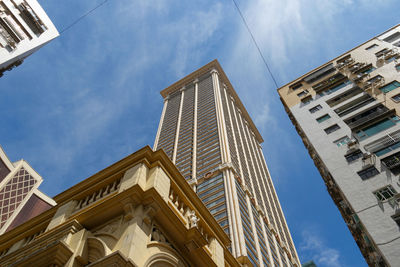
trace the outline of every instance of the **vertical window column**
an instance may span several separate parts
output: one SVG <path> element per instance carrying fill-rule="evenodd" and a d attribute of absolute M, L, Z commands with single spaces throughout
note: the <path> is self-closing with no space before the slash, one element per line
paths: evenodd
<path fill-rule="evenodd" d="M 161 130 L 163 123 L 166 110 L 168 104 L 168 100 L 167 97 L 164 101 L 163 109 L 162 112 L 161 117 L 158 128 L 156 136 L 155 141 L 153 148 L 154 151 L 158 149 L 159 148 L 157 148 L 160 135 Z"/>
<path fill-rule="evenodd" d="M 174 145 L 173 152 L 172 162 L 175 164 L 176 160 L 177 151 L 177 147 L 178 143 L 179 135 L 181 120 L 183 104 L 185 88 L 184 86 L 181 90 L 181 97 L 180 101 L 178 118 L 176 132 Z"/>

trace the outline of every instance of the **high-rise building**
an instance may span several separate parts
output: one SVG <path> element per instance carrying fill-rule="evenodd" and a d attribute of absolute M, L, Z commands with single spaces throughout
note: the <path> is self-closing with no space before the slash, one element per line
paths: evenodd
<path fill-rule="evenodd" d="M 265 161 L 261 147 L 263 139 L 216 59 L 165 89 L 161 93 L 165 101 L 155 142 L 154 149 L 163 149 L 175 164 L 217 221 L 231 239 L 232 243 L 230 250 L 235 257 L 254 266 L 301 266 Z"/>
<path fill-rule="evenodd" d="M 54 206 L 56 204 L 54 200 L 42 193 L 38 188 L 42 182 L 42 178 L 40 176 L 26 161 L 22 160 L 12 163 L 8 158 L 0 145 L 0 235 L 14 228 Z"/>
<path fill-rule="evenodd" d="M 0 76 L 2 76 L 4 71 L 9 70 L 16 66 L 20 65 L 24 59 L 59 35 L 57 30 L 45 12 L 36 0 L 0 0 Z"/>
<path fill-rule="evenodd" d="M 400 166 L 400 125 L 399 121 L 400 81 L 400 54 L 398 53 L 400 45 L 400 26 L 396 26 L 382 34 L 358 46 L 278 89 L 281 99 L 290 118 L 326 184 L 327 189 L 342 215 L 368 264 L 372 266 L 400 266 L 400 208 L 400 184 L 399 180 Z"/>

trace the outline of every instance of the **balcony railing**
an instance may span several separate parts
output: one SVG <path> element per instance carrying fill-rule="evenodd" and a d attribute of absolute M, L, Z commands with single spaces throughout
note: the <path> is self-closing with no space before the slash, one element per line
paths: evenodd
<path fill-rule="evenodd" d="M 395 113 L 395 110 L 389 110 L 386 108 L 383 107 L 376 110 L 376 111 L 366 116 L 356 120 L 357 121 L 349 122 L 347 123 L 349 127 L 353 130 L 367 123 L 378 119 L 381 118 L 389 116 Z"/>
<path fill-rule="evenodd" d="M 381 160 L 381 163 L 385 165 L 389 170 L 392 170 L 400 166 L 400 152 L 398 152 L 394 154 Z"/>
<path fill-rule="evenodd" d="M 316 92 L 320 92 L 334 86 L 339 84 L 341 82 L 346 80 L 346 77 L 343 75 L 339 73 L 313 86 L 313 88 Z"/>

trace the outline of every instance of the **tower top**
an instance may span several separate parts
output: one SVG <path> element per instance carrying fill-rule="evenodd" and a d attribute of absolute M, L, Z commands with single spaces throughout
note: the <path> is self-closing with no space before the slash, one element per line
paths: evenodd
<path fill-rule="evenodd" d="M 264 141 L 262 137 L 237 94 L 224 71 L 221 66 L 217 59 L 214 60 L 188 75 L 166 88 L 159 93 L 165 98 L 172 93 L 181 90 L 181 88 L 190 83 L 191 83 L 199 77 L 214 70 L 216 70 L 223 84 L 225 84 L 227 89 L 234 99 L 236 104 L 249 124 L 250 127 L 254 133 L 257 140 L 260 144 Z"/>

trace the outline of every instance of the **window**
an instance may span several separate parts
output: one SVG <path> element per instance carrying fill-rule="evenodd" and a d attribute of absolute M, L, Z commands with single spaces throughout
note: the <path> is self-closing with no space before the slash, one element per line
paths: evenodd
<path fill-rule="evenodd" d="M 374 192 L 374 193 L 376 197 L 379 201 L 383 201 L 392 198 L 397 193 L 394 188 L 390 185 L 389 185 L 385 187 Z"/>
<path fill-rule="evenodd" d="M 329 134 L 341 128 L 336 124 L 333 125 L 323 130 L 328 134 Z"/>
<path fill-rule="evenodd" d="M 400 83 L 398 81 L 394 81 L 378 89 L 384 93 L 387 93 L 399 87 L 400 87 Z"/>
<path fill-rule="evenodd" d="M 362 180 L 365 180 L 370 178 L 380 173 L 379 172 L 379 171 L 374 167 L 376 166 L 371 166 L 367 168 L 356 173 L 360 176 Z"/>
<path fill-rule="evenodd" d="M 291 90 L 292 89 L 294 91 L 302 87 L 302 83 L 300 82 L 298 83 L 297 83 L 293 85 L 289 86 Z"/>
<path fill-rule="evenodd" d="M 308 97 L 303 98 L 301 101 L 303 105 L 309 104 L 313 100 L 311 96 L 306 96 Z"/>
<path fill-rule="evenodd" d="M 370 46 L 365 49 L 366 50 L 371 50 L 379 46 L 376 44 L 374 44 Z"/>
<path fill-rule="evenodd" d="M 395 214 L 397 215 L 392 216 L 393 219 L 400 228 L 400 214 Z"/>
<path fill-rule="evenodd" d="M 378 133 L 395 125 L 398 123 L 399 119 L 397 116 L 392 116 L 374 124 L 356 132 L 355 135 L 361 140 L 365 139 L 370 136 L 374 135 Z"/>
<path fill-rule="evenodd" d="M 397 71 L 400 71 L 400 64 L 396 64 L 395 67 Z"/>
<path fill-rule="evenodd" d="M 400 142 L 397 142 L 393 144 L 387 147 L 386 147 L 374 152 L 375 155 L 377 156 L 381 156 L 390 152 L 400 147 Z"/>
<path fill-rule="evenodd" d="M 324 121 L 329 120 L 327 119 L 331 118 L 329 114 L 326 114 L 316 119 L 318 123 L 322 123 Z"/>
<path fill-rule="evenodd" d="M 335 86 L 325 91 L 323 91 L 319 93 L 317 93 L 321 96 L 328 95 L 339 90 L 340 89 L 341 89 L 349 84 L 353 83 L 349 80 L 347 81 L 346 81 L 337 85 L 338 86 Z"/>
<path fill-rule="evenodd" d="M 320 105 L 318 105 L 310 109 L 309 110 L 310 113 L 314 113 L 322 109 L 322 106 Z"/>
<path fill-rule="evenodd" d="M 398 95 L 395 95 L 391 97 L 394 102 L 400 102 L 400 94 L 396 94 Z"/>
<path fill-rule="evenodd" d="M 351 139 L 347 136 L 345 136 L 333 142 L 334 143 L 339 147 L 340 147 L 347 144 L 350 140 Z"/>
<path fill-rule="evenodd" d="M 360 72 L 364 74 L 369 74 L 370 73 L 376 69 L 376 68 L 372 66 L 362 71 Z"/>
<path fill-rule="evenodd" d="M 296 95 L 299 97 L 302 97 L 308 94 L 308 90 L 304 90 Z"/>
<path fill-rule="evenodd" d="M 359 149 L 351 153 L 345 155 L 346 161 L 349 163 L 353 162 L 358 159 L 362 157 L 363 153 Z"/>
<path fill-rule="evenodd" d="M 396 32 L 392 34 L 384 39 L 383 40 L 383 41 L 388 42 L 390 43 L 395 41 L 400 38 L 400 32 Z"/>
<path fill-rule="evenodd" d="M 400 41 L 397 42 L 392 44 L 395 46 L 400 47 Z"/>
<path fill-rule="evenodd" d="M 326 101 L 329 106 L 332 107 L 339 104 L 356 95 L 363 93 L 363 90 L 360 88 L 356 86 L 351 89 L 347 90 L 343 93 L 332 98 Z"/>
<path fill-rule="evenodd" d="M 336 114 L 337 114 L 341 117 L 346 115 L 354 111 L 375 101 L 375 99 L 368 94 L 365 94 L 360 97 L 334 110 Z"/>

